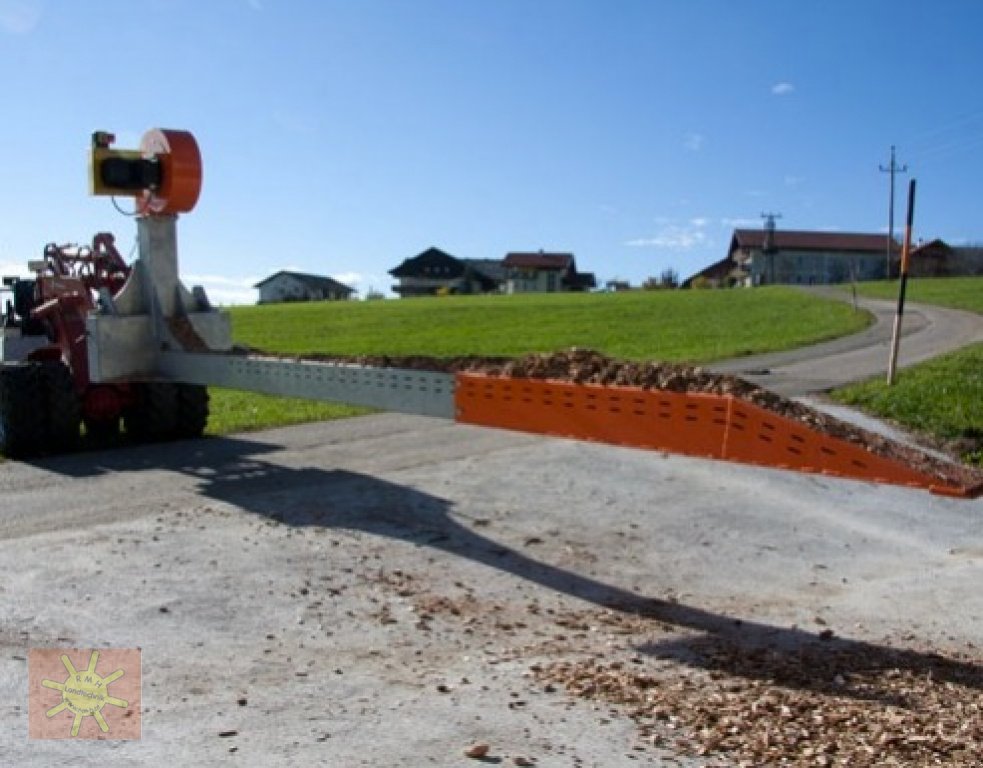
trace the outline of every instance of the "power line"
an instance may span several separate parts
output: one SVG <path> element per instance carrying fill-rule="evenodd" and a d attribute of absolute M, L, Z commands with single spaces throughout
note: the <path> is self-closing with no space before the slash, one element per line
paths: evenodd
<path fill-rule="evenodd" d="M 909 147 L 909 156 L 933 150 L 937 137 L 943 137 L 943 141 L 951 142 L 954 131 L 968 126 L 972 132 L 983 126 L 983 109 L 972 112 L 963 114 L 954 118 L 949 121 L 924 130 L 909 136 L 906 141 Z M 974 127 L 972 123 L 978 123 Z M 930 139 L 934 141 L 925 141 Z"/>
<path fill-rule="evenodd" d="M 886 247 L 886 270 L 885 274 L 888 280 L 891 278 L 891 269 L 892 253 L 894 246 L 894 211 L 895 189 L 895 176 L 899 173 L 907 173 L 908 165 L 898 166 L 896 162 L 896 150 L 895 145 L 891 145 L 890 163 L 888 167 L 879 166 L 880 171 L 886 173 L 890 174 L 889 220 L 888 237 Z"/>

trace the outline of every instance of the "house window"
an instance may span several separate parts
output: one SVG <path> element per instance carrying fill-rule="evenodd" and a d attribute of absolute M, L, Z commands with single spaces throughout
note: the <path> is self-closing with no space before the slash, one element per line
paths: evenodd
<path fill-rule="evenodd" d="M 555 272 L 549 272 L 547 275 L 547 291 L 553 292 L 557 290 L 557 276 Z"/>

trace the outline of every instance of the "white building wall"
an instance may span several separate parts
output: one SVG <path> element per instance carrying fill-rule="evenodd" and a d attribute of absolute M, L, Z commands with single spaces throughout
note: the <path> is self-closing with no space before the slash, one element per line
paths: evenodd
<path fill-rule="evenodd" d="M 312 298 L 306 286 L 290 275 L 280 275 L 265 284 L 260 289 L 260 303 L 267 303 Z"/>

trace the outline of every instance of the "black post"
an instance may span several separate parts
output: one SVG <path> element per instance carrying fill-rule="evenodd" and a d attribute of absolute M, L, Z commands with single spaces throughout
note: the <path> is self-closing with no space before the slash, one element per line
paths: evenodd
<path fill-rule="evenodd" d="M 887 385 L 893 385 L 894 381 L 906 291 L 914 211 L 916 180 L 911 178 L 909 185 L 907 217 L 900 269 L 899 294 L 892 339 L 891 355 L 889 361 L 887 380 Z"/>

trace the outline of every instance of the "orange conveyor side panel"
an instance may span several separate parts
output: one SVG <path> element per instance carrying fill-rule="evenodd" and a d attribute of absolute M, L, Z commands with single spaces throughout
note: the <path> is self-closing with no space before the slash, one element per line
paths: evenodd
<path fill-rule="evenodd" d="M 978 496 L 983 489 L 946 485 L 933 476 L 918 471 L 905 464 L 870 453 L 861 446 L 816 431 L 805 425 L 726 394 L 681 393 L 622 386 L 606 386 L 547 380 L 489 376 L 478 374 L 458 374 L 455 398 L 457 420 L 463 423 L 586 440 L 814 473 L 923 488 L 950 496 Z"/>
<path fill-rule="evenodd" d="M 485 376 L 478 374 L 458 374 L 455 396 L 458 422 L 680 453 L 693 456 L 721 458 L 727 423 L 728 400 L 717 395 L 689 395 L 630 387 L 613 387 L 546 380 Z"/>
<path fill-rule="evenodd" d="M 952 495 L 968 495 L 957 487 L 944 487 L 937 478 L 914 469 L 906 464 L 867 451 L 863 446 L 813 430 L 805 424 L 773 413 L 753 404 L 734 398 L 732 404 L 727 439 L 723 452 L 725 459 L 745 463 L 831 475 L 841 477 L 922 488 Z"/>

